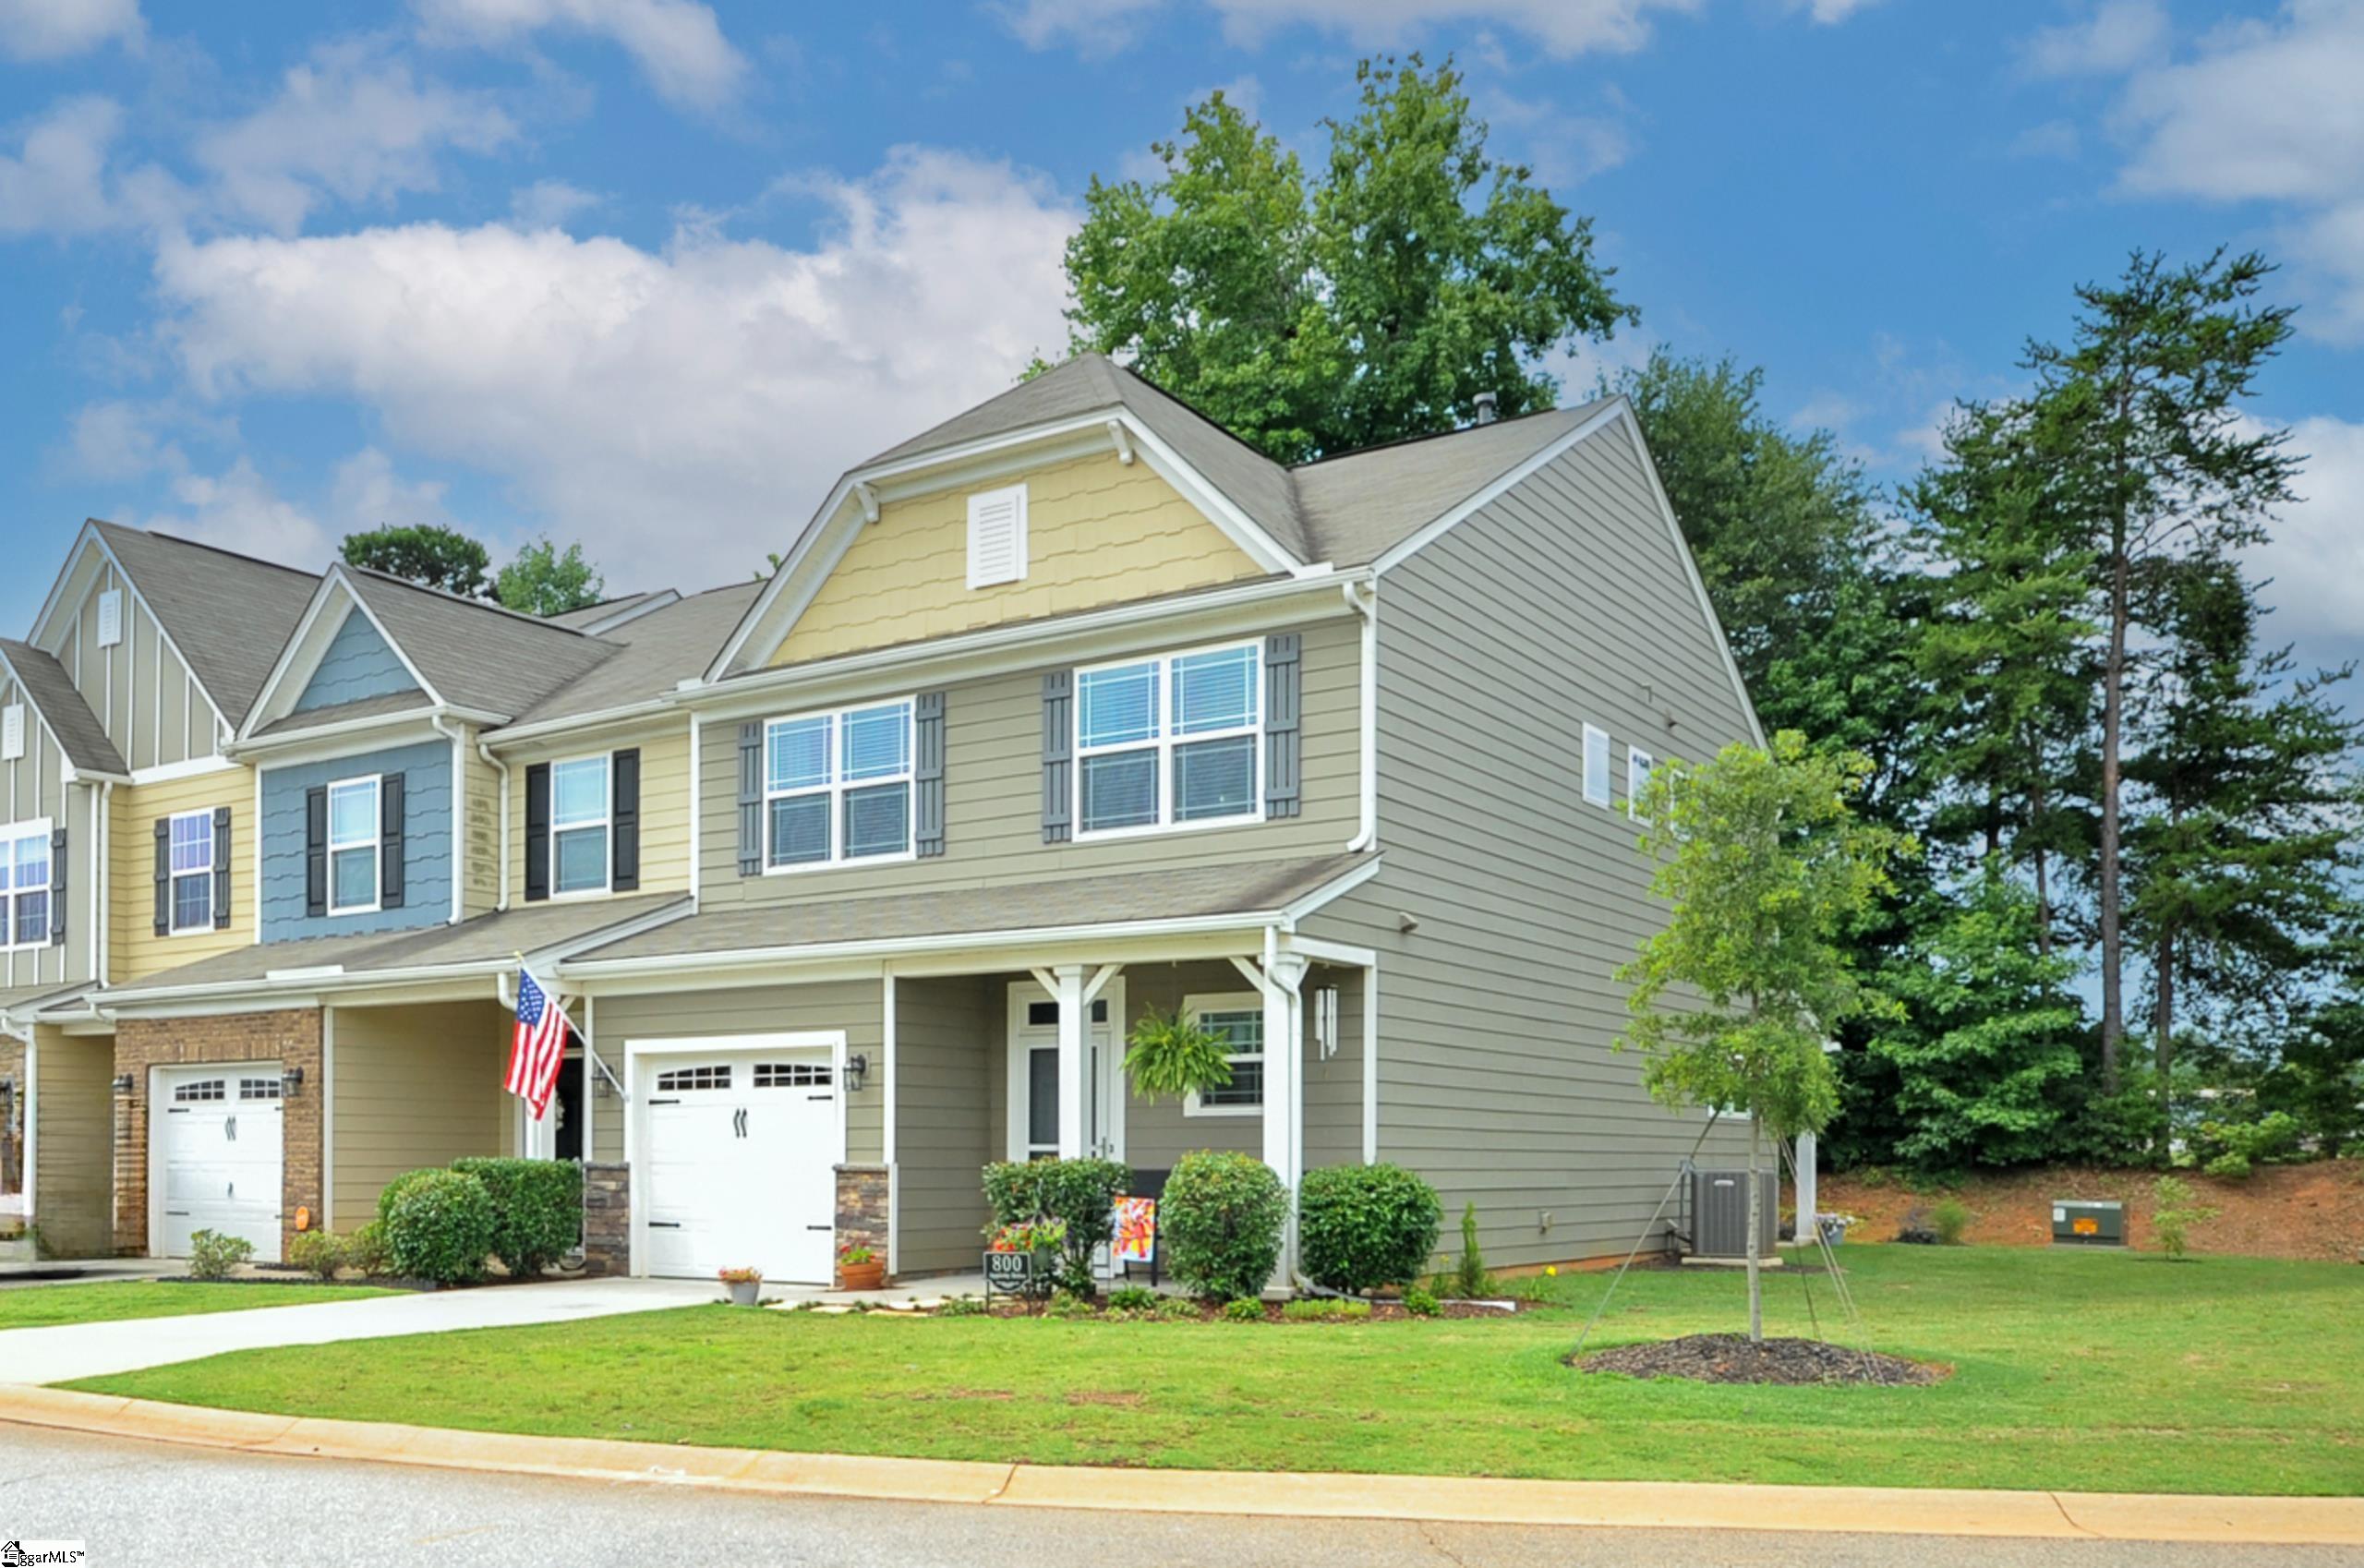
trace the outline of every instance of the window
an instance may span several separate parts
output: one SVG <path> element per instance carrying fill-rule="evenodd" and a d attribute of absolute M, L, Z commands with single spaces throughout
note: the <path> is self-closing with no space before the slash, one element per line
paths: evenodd
<path fill-rule="evenodd" d="M 47 821 L 12 829 L 0 842 L 0 886 L 5 901 L 0 901 L 1 946 L 15 947 L 42 946 L 50 940 L 51 831 Z"/>
<path fill-rule="evenodd" d="M 1027 1026 L 1055 1028 L 1058 1022 L 1058 1003 L 1054 1001 L 1035 1001 L 1028 1003 Z M 1092 1023 L 1101 1024 L 1108 1020 L 1108 1003 L 1105 997 L 1095 999 L 1091 1005 L 1090 1019 Z"/>
<path fill-rule="evenodd" d="M 829 1087 L 833 1080 L 833 1069 L 830 1066 L 803 1063 L 759 1063 L 754 1066 L 754 1087 L 757 1089 Z"/>
<path fill-rule="evenodd" d="M 380 782 L 376 777 L 331 784 L 328 794 L 329 914 L 371 912 L 379 907 L 380 812 Z"/>
<path fill-rule="evenodd" d="M 1146 831 L 1191 824 L 1257 819 L 1261 816 L 1260 644 L 1248 643 L 1083 670 L 1077 681 L 1077 819 L 1082 835 Z"/>
<path fill-rule="evenodd" d="M 1610 777 L 1610 736 L 1604 731 L 1587 723 L 1583 730 L 1584 795 L 1586 802 L 1606 807 L 1611 802 Z"/>
<path fill-rule="evenodd" d="M 1262 999 L 1252 993 L 1232 995 L 1185 998 L 1185 1009 L 1202 1029 L 1224 1037 L 1230 1043 L 1231 1081 L 1221 1088 L 1201 1091 L 1186 1098 L 1185 1113 L 1190 1116 L 1233 1116 L 1260 1114 L 1263 1104 L 1264 1020 Z"/>
<path fill-rule="evenodd" d="M 1028 566 L 1027 522 L 1028 492 L 1022 485 L 972 494 L 967 499 L 968 586 L 972 589 L 1022 581 Z"/>
<path fill-rule="evenodd" d="M 732 1068 L 726 1064 L 665 1070 L 658 1074 L 657 1088 L 658 1092 L 665 1093 L 701 1091 L 727 1091 L 731 1087 Z"/>
<path fill-rule="evenodd" d="M 279 1101 L 282 1097 L 282 1080 L 274 1078 L 241 1078 L 238 1099 L 245 1102 L 266 1101 Z"/>
<path fill-rule="evenodd" d="M 908 858 L 912 852 L 913 701 L 905 699 L 886 704 L 773 721 L 766 726 L 765 760 L 766 870 L 788 871 L 855 861 Z"/>
<path fill-rule="evenodd" d="M 1638 813 L 1639 805 L 1658 762 L 1652 754 L 1637 747 L 1629 746 L 1628 764 L 1628 814 Z"/>
<path fill-rule="evenodd" d="M 169 819 L 170 931 L 175 934 L 212 928 L 214 825 L 211 811 L 176 814 Z"/>
<path fill-rule="evenodd" d="M 24 723 L 24 706 L 21 703 L 8 705 L 0 714 L 0 760 L 19 760 L 25 754 Z"/>
<path fill-rule="evenodd" d="M 225 1080 L 219 1079 L 186 1082 L 175 1086 L 174 1097 L 175 1103 L 218 1102 L 225 1099 Z"/>
<path fill-rule="evenodd" d="M 609 758 L 604 754 L 554 764 L 551 769 L 550 887 L 555 895 L 607 891 L 609 879 L 609 796 L 611 766 Z"/>

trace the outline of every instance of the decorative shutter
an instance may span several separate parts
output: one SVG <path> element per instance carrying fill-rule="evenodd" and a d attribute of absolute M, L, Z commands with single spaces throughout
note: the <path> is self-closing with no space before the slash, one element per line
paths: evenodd
<path fill-rule="evenodd" d="M 1073 743 L 1073 675 L 1068 669 L 1045 673 L 1043 685 L 1043 842 L 1065 843 L 1071 838 Z"/>
<path fill-rule="evenodd" d="M 308 917 L 320 918 L 327 913 L 328 872 L 327 860 L 327 790 L 325 786 L 315 786 L 306 791 L 306 911 Z"/>
<path fill-rule="evenodd" d="M 390 911 L 404 907 L 404 774 L 390 773 L 380 777 L 380 907 Z"/>
<path fill-rule="evenodd" d="M 62 826 L 53 830 L 51 848 L 50 940 L 53 946 L 63 946 L 66 941 L 68 880 L 67 831 Z"/>
<path fill-rule="evenodd" d="M 171 928 L 170 850 L 170 819 L 158 818 L 154 825 L 153 933 L 160 937 L 169 935 Z"/>
<path fill-rule="evenodd" d="M 639 880 L 640 823 L 639 806 L 641 754 L 637 748 L 615 751 L 611 763 L 611 889 L 620 892 L 637 890 Z"/>
<path fill-rule="evenodd" d="M 1300 733 L 1301 683 L 1300 637 L 1297 633 L 1274 633 L 1266 638 L 1264 724 L 1266 766 L 1265 814 L 1271 818 L 1294 818 L 1300 813 L 1301 738 Z"/>
<path fill-rule="evenodd" d="M 915 760 L 914 843 L 916 855 L 922 858 L 938 857 L 945 853 L 945 693 L 922 693 L 915 701 Z"/>
<path fill-rule="evenodd" d="M 212 924 L 216 930 L 227 929 L 231 923 L 231 890 L 232 840 L 231 810 L 228 806 L 219 806 L 213 812 Z"/>
<path fill-rule="evenodd" d="M 1022 485 L 971 495 L 967 501 L 968 586 L 972 589 L 1021 581 L 1027 571 L 1027 488 Z"/>
<path fill-rule="evenodd" d="M 759 875 L 763 868 L 763 726 L 758 720 L 742 723 L 739 739 L 738 827 L 738 866 L 741 876 Z"/>
<path fill-rule="evenodd" d="M 549 841 L 551 819 L 550 765 L 543 763 L 529 766 L 525 775 L 525 896 L 528 901 L 543 901 L 550 897 Z"/>

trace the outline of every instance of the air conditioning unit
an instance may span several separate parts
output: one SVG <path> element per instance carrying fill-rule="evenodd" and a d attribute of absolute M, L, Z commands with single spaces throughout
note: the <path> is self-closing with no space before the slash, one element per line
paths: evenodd
<path fill-rule="evenodd" d="M 1743 1170 L 1693 1168 L 1688 1185 L 1686 1233 L 1692 1257 L 1705 1260 L 1743 1260 L 1748 1249 L 1747 1173 Z M 1762 1210 L 1759 1251 L 1762 1260 L 1777 1256 L 1779 1218 L 1778 1172 L 1768 1169 L 1758 1173 Z"/>
<path fill-rule="evenodd" d="M 2126 1245 L 2124 1204 L 2118 1201 L 2056 1200 L 2052 1207 L 2052 1240 L 2056 1245 L 2122 1247 Z"/>

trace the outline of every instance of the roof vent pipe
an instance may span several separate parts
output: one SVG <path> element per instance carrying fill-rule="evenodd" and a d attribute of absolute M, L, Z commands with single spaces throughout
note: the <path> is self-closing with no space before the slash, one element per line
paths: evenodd
<path fill-rule="evenodd" d="M 1475 424 L 1482 426 L 1493 423 L 1497 417 L 1497 396 L 1492 391 L 1483 391 L 1475 395 Z"/>

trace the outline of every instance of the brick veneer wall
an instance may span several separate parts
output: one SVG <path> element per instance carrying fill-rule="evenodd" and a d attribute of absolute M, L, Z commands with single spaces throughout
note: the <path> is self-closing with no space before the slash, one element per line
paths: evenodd
<path fill-rule="evenodd" d="M 630 1267 L 630 1166 L 621 1163 L 585 1163 L 584 1169 L 584 1236 L 585 1274 L 594 1277 L 627 1274 Z"/>
<path fill-rule="evenodd" d="M 842 1164 L 836 1166 L 835 1247 L 839 1249 L 855 1243 L 872 1248 L 882 1261 L 887 1255 L 889 1222 L 889 1171 L 885 1164 Z"/>
<path fill-rule="evenodd" d="M 132 1092 L 115 1096 L 115 1248 L 120 1254 L 143 1255 L 148 1250 L 150 1068 L 156 1066 L 277 1062 L 283 1069 L 302 1068 L 304 1083 L 282 1101 L 283 1141 L 282 1258 L 292 1242 L 297 1208 L 310 1208 L 317 1224 L 326 1224 L 321 1197 L 323 1073 L 321 1014 L 316 1007 L 167 1020 L 127 1019 L 119 1021 L 115 1044 L 115 1073 L 131 1077 Z"/>

